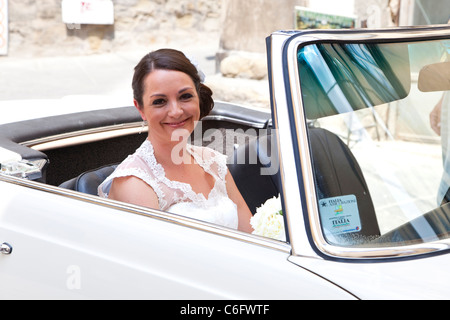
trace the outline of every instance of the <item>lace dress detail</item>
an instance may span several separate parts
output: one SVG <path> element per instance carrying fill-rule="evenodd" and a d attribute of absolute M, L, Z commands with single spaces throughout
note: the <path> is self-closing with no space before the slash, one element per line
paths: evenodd
<path fill-rule="evenodd" d="M 206 173 L 210 174 L 216 181 L 207 198 L 201 193 L 195 193 L 190 184 L 177 181 L 169 180 L 166 176 L 164 168 L 156 160 L 153 147 L 149 140 L 146 140 L 136 151 L 133 155 L 128 156 L 106 180 L 99 186 L 98 191 L 99 196 L 107 198 L 113 180 L 119 177 L 134 176 L 142 180 L 152 188 L 158 197 L 159 205 L 161 210 L 237 229 L 238 223 L 237 207 L 229 198 L 227 194 L 225 177 L 227 173 L 226 156 L 223 155 L 211 149 L 197 146 L 187 145 L 187 150 L 190 154 Z"/>

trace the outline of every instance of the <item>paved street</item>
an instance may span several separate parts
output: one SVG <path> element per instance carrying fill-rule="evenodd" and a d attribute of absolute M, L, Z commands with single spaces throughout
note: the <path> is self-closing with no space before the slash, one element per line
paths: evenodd
<path fill-rule="evenodd" d="M 215 56 L 218 50 L 218 44 L 210 42 L 206 44 L 179 48 L 175 45 L 160 45 L 156 44 L 149 46 L 148 50 L 123 51 L 101 54 L 82 56 L 67 56 L 23 58 L 0 57 L 0 110 L 3 114 L 0 118 L 0 123 L 13 121 L 29 117 L 50 115 L 57 113 L 75 112 L 95 108 L 99 109 L 132 105 L 132 96 L 131 83 L 134 67 L 147 52 L 163 47 L 171 47 L 181 50 L 196 61 L 201 69 L 206 75 L 206 82 L 215 92 L 214 99 L 253 105 L 259 107 L 269 107 L 268 86 L 267 81 L 262 81 L 242 79 L 226 79 L 216 72 L 216 63 Z"/>
<path fill-rule="evenodd" d="M 125 51 L 95 55 L 79 56 L 67 56 L 26 58 L 0 57 L 0 110 L 2 114 L 0 122 L 14 121 L 15 111 L 25 108 L 19 112 L 21 117 L 26 112 L 30 117 L 38 113 L 43 114 L 55 112 L 65 112 L 60 108 L 63 104 L 66 112 L 73 111 L 83 111 L 94 106 L 99 108 L 116 107 L 132 105 L 132 98 L 131 81 L 134 67 L 147 52 L 162 47 L 161 45 L 154 45 L 147 50 Z M 215 55 L 218 47 L 214 44 L 210 45 L 182 48 L 185 53 L 197 61 L 207 77 L 215 74 Z"/>
<path fill-rule="evenodd" d="M 148 48 L 131 51 L 124 50 L 108 53 L 78 56 L 68 54 L 64 56 L 28 58 L 0 57 L 0 100 L 37 99 L 60 98 L 64 96 L 81 94 L 112 95 L 120 96 L 128 94 L 134 67 L 147 52 L 163 47 L 170 47 L 178 49 L 197 60 L 205 74 L 210 75 L 215 73 L 215 55 L 218 49 L 218 43 L 207 43 L 201 46 L 179 47 L 174 44 L 151 44 Z"/>

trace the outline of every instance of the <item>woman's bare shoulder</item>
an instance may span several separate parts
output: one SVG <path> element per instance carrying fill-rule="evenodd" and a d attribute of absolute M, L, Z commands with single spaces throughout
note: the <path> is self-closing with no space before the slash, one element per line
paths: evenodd
<path fill-rule="evenodd" d="M 124 177 L 119 177 L 114 179 L 111 186 L 109 197 L 111 199 L 129 203 L 148 207 L 158 209 L 159 207 L 158 198 L 155 192 L 149 185 L 139 178 L 135 176 L 126 176 Z"/>

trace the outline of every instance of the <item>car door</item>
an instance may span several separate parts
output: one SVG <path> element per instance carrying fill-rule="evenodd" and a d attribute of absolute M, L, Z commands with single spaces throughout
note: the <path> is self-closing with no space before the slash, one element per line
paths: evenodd
<path fill-rule="evenodd" d="M 8 243 L 12 248 L 11 254 L 0 254 L 0 299 L 84 299 L 88 298 L 115 299 L 164 299 L 187 298 L 191 299 L 240 298 L 311 298 L 315 297 L 348 298 L 354 297 L 327 281 L 287 261 L 290 249 L 288 244 L 242 233 L 178 216 L 117 203 L 42 184 L 4 176 L 0 176 L 0 191 L 2 198 L 0 205 L 0 243 Z"/>

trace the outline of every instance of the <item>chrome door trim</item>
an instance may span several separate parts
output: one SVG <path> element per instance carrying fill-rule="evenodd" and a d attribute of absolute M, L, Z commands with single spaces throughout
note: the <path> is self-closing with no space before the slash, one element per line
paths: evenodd
<path fill-rule="evenodd" d="M 20 144 L 34 149 L 40 151 L 50 150 L 63 147 L 71 146 L 93 142 L 129 135 L 136 134 L 148 131 L 147 127 L 142 128 L 142 122 L 134 122 L 132 123 L 128 123 L 102 127 L 76 131 L 54 135 L 22 142 Z"/>
<path fill-rule="evenodd" d="M 310 245 L 307 238 L 308 234 L 305 228 L 304 218 L 302 213 L 303 201 L 301 198 L 302 193 L 297 180 L 298 175 L 295 160 L 292 135 L 293 129 L 289 120 L 289 116 L 284 79 L 284 72 L 282 48 L 289 36 L 285 34 L 274 34 L 271 38 L 270 46 L 269 47 L 271 60 L 270 81 L 272 85 L 270 94 L 272 98 L 272 114 L 277 141 L 281 187 L 280 193 L 283 200 L 283 209 L 285 220 L 293 255 L 312 256 L 317 256 Z"/>
<path fill-rule="evenodd" d="M 29 188 L 34 190 L 64 197 L 64 198 L 73 199 L 96 205 L 146 217 L 202 231 L 244 242 L 256 245 L 290 254 L 291 248 L 289 244 L 284 242 L 247 233 L 206 222 L 166 212 L 112 200 L 99 197 L 41 183 L 0 174 L 0 183 L 7 183 Z"/>

